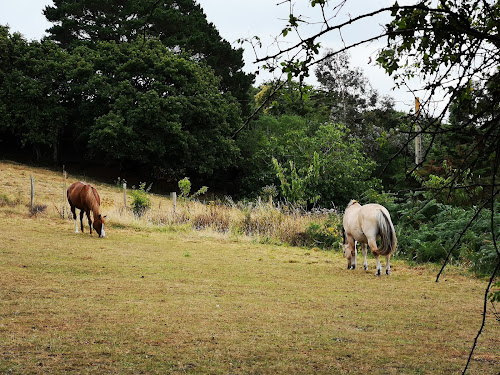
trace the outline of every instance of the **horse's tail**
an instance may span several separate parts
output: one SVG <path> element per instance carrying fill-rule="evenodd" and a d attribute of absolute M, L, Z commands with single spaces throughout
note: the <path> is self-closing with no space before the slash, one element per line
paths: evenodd
<path fill-rule="evenodd" d="M 397 245 L 397 240 L 395 230 L 393 224 L 391 220 L 382 210 L 378 210 L 376 215 L 378 224 L 381 241 L 381 246 L 378 248 L 377 253 L 379 255 L 388 255 L 392 253 L 396 249 Z"/>

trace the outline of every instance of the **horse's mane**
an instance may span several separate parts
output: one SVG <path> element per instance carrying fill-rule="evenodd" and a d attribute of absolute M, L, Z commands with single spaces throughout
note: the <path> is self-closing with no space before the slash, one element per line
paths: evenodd
<path fill-rule="evenodd" d="M 358 203 L 359 202 L 355 200 L 351 200 L 348 204 L 346 208 L 346 209 L 353 205 L 354 204 Z"/>
<path fill-rule="evenodd" d="M 91 209 L 96 216 L 100 214 L 100 199 L 99 195 L 94 187 L 88 184 L 89 188 L 87 191 L 87 198 L 88 202 L 90 205 Z"/>

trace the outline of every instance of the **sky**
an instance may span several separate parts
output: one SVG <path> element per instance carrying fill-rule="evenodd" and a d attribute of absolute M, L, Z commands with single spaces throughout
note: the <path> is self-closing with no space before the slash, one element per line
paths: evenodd
<path fill-rule="evenodd" d="M 238 39 L 259 36 L 263 47 L 256 52 L 259 58 L 276 51 L 275 37 L 279 35 L 285 24 L 289 13 L 289 3 L 276 0 L 198 0 L 209 21 L 215 25 L 221 36 L 236 47 Z M 51 26 L 42 13 L 45 6 L 52 5 L 52 0 L 0 0 L 0 24 L 10 26 L 10 32 L 20 32 L 28 40 L 39 40 L 46 34 L 45 30 Z M 350 51 L 352 65 L 360 67 L 371 84 L 382 95 L 391 95 L 395 100 L 397 110 L 407 112 L 414 108 L 414 96 L 407 88 L 393 90 L 395 85 L 382 69 L 374 64 L 377 52 L 385 43 L 381 41 L 359 47 Z M 347 44 L 378 32 L 389 19 L 387 15 L 350 28 L 346 28 L 341 37 L 338 33 L 330 33 L 321 40 L 323 48 L 341 48 L 343 41 Z M 392 5 L 395 0 L 347 0 L 345 6 L 331 22 L 337 23 L 378 8 Z M 245 71 L 250 72 L 259 71 L 256 84 L 273 77 L 254 63 L 256 56 L 250 45 L 243 45 L 244 49 Z M 318 20 L 318 7 L 311 8 L 306 0 L 295 0 L 293 13 L 301 15 L 307 20 Z M 282 49 L 299 39 L 292 33 L 280 45 Z M 318 30 L 318 26 L 309 26 L 302 37 Z M 317 84 L 313 76 L 307 84 Z M 331 1 L 332 5 L 339 1 Z"/>

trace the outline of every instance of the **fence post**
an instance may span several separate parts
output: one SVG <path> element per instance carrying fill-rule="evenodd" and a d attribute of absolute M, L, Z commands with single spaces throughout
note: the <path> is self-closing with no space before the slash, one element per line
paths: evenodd
<path fill-rule="evenodd" d="M 65 167 L 63 164 L 63 189 L 62 212 L 62 216 L 63 220 L 65 218 L 65 214 L 66 206 L 65 202 L 67 198 L 66 190 L 66 186 L 67 172 L 65 171 Z M 69 216 L 69 213 L 68 214 Z"/>
<path fill-rule="evenodd" d="M 33 175 L 30 175 L 31 183 L 31 210 L 33 210 L 34 204 L 34 182 Z"/>
<path fill-rule="evenodd" d="M 127 195 L 126 191 L 127 187 L 126 183 L 123 183 L 124 200 L 124 207 L 127 207 Z"/>
<path fill-rule="evenodd" d="M 173 202 L 173 211 L 175 215 L 176 212 L 176 204 L 177 196 L 176 192 L 171 192 L 171 198 Z"/>
<path fill-rule="evenodd" d="M 416 115 L 415 130 L 416 134 L 415 141 L 415 163 L 417 167 L 420 167 L 422 163 L 422 140 L 421 127 L 419 123 L 420 119 L 420 102 L 418 97 L 416 97 L 415 100 L 415 111 Z"/>

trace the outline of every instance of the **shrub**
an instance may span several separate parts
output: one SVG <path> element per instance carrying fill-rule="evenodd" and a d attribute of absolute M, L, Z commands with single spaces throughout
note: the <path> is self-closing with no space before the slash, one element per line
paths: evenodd
<path fill-rule="evenodd" d="M 203 186 L 196 192 L 192 194 L 190 194 L 191 190 L 191 183 L 188 177 L 185 177 L 185 178 L 179 181 L 178 184 L 181 194 L 180 198 L 186 201 L 188 201 L 192 200 L 197 197 L 204 194 L 208 191 L 208 187 L 207 186 Z"/>
<path fill-rule="evenodd" d="M 340 248 L 340 246 L 343 242 L 342 231 L 342 218 L 338 214 L 330 213 L 326 221 L 320 222 L 310 222 L 306 230 L 306 233 L 308 241 L 308 245 L 323 248 Z"/>
<path fill-rule="evenodd" d="M 151 188 L 151 183 L 147 189 L 145 187 L 146 183 L 142 182 L 139 186 L 139 189 L 135 189 L 135 187 L 133 187 L 130 193 L 132 197 L 132 201 L 131 205 L 133 213 L 138 217 L 140 217 L 151 207 L 151 203 L 150 198 L 148 194 Z"/>
<path fill-rule="evenodd" d="M 409 198 L 405 203 L 401 203 L 397 212 L 396 229 L 399 242 L 398 253 L 417 262 L 442 262 L 458 240 L 460 235 L 469 223 L 475 213 L 476 208 L 461 208 L 439 203 L 435 200 L 431 200 L 424 203 L 413 203 Z M 484 209 L 464 234 L 451 254 L 453 259 L 466 266 L 479 275 L 491 273 L 498 258 L 491 239 L 491 210 Z M 494 214 L 494 226 L 497 238 L 500 238 L 500 204 L 496 202 Z"/>
<path fill-rule="evenodd" d="M 35 216 L 42 213 L 47 209 L 47 205 L 33 205 L 33 206 L 29 208 L 30 216 Z"/>

